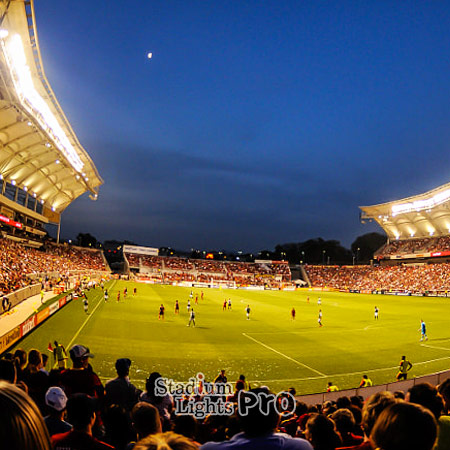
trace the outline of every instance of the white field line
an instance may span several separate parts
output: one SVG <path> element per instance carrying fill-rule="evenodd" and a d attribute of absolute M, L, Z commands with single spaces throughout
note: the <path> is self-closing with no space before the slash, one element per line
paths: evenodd
<path fill-rule="evenodd" d="M 427 344 L 425 344 L 421 343 L 420 345 L 424 347 L 435 349 L 441 350 L 450 351 L 450 348 L 435 346 Z"/>
<path fill-rule="evenodd" d="M 326 377 L 328 376 L 319 371 L 290 357 L 279 351 L 250 336 L 245 333 L 242 333 L 244 336 L 258 344 L 279 355 L 293 362 L 298 365 L 308 369 L 316 373 L 322 377 Z"/>
<path fill-rule="evenodd" d="M 103 302 L 102 303 L 103 298 L 101 294 L 98 302 L 94 309 L 88 316 L 80 327 L 75 334 L 72 339 L 67 346 L 68 349 L 70 349 L 72 345 L 79 335 L 85 326 L 94 314 L 98 308 Z M 115 279 L 112 284 L 109 288 L 109 290 L 112 290 L 116 282 Z"/>

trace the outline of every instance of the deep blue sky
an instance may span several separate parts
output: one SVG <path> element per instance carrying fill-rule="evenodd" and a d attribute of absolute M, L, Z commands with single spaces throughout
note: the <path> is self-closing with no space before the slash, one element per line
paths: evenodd
<path fill-rule="evenodd" d="M 35 0 L 38 34 L 46 74 L 74 130 L 104 179 L 97 203 L 82 196 L 63 212 L 62 236 L 72 238 L 79 232 L 89 232 L 100 239 L 128 239 L 144 245 L 182 248 L 258 250 L 287 242 L 297 242 L 319 236 L 338 239 L 348 246 L 358 235 L 378 228 L 359 224 L 358 206 L 384 202 L 416 194 L 450 181 L 450 2 L 367 1 L 217 1 L 162 0 L 120 1 L 74 1 Z"/>

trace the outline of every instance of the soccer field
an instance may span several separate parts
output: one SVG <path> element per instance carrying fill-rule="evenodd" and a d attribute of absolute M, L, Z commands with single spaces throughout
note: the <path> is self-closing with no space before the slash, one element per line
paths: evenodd
<path fill-rule="evenodd" d="M 75 343 L 86 345 L 96 355 L 91 364 L 104 382 L 115 376 L 114 363 L 118 357 L 129 357 L 133 361 L 130 374 L 131 381 L 142 388 L 149 373 L 154 371 L 178 381 L 184 381 L 201 371 L 211 381 L 221 369 L 226 369 L 229 382 L 236 380 L 242 372 L 252 386 L 267 385 L 275 391 L 294 386 L 299 394 L 323 392 L 328 381 L 332 381 L 342 389 L 358 386 L 362 374 L 367 373 L 376 385 L 395 380 L 399 359 L 404 354 L 413 364 L 410 378 L 450 368 L 450 299 L 317 292 L 306 290 L 292 292 L 203 289 L 204 299 L 200 299 L 201 288 L 192 290 L 199 298 L 199 305 L 193 304 L 196 314 L 196 328 L 187 327 L 189 317 L 186 306 L 191 289 L 187 288 L 114 281 L 109 284 L 109 301 L 105 303 L 100 289 L 88 293 L 90 303 L 88 316 L 84 313 L 81 301 L 77 299 L 58 312 L 16 346 L 25 349 L 37 348 L 46 353 L 49 341 L 59 340 L 68 348 Z M 427 323 L 429 341 L 420 342 L 420 318 Z M 322 299 L 323 327 L 319 328 L 317 320 L 319 308 L 317 302 L 319 295 Z M 157 320 L 161 302 L 167 308 L 164 321 Z M 222 311 L 223 300 L 230 298 L 233 310 Z M 174 315 L 174 305 L 177 298 L 180 304 L 180 315 Z M 380 309 L 379 321 L 374 320 L 374 305 Z M 245 309 L 248 303 L 251 309 L 250 320 L 246 319 Z M 291 320 L 291 307 L 296 309 L 296 320 Z M 128 297 L 124 300 L 122 291 L 128 287 Z M 120 303 L 116 299 L 119 288 L 121 292 Z M 132 295 L 133 287 L 137 287 L 137 296 Z"/>

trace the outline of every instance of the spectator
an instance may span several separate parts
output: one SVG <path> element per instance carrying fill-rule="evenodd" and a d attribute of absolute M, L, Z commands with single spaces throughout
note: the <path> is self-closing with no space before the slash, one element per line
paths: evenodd
<path fill-rule="evenodd" d="M 85 394 L 74 394 L 67 402 L 68 421 L 74 426 L 72 430 L 65 433 L 54 435 L 52 439 L 54 450 L 106 450 L 115 448 L 104 442 L 100 441 L 93 437 L 92 432 L 92 428 L 96 420 L 97 401 Z"/>
<path fill-rule="evenodd" d="M 170 425 L 170 420 L 171 414 L 173 407 L 173 400 L 172 396 L 168 393 L 162 396 L 156 395 L 155 390 L 157 380 L 163 377 L 157 372 L 152 372 L 146 382 L 146 391 L 141 394 L 140 400 L 151 404 L 157 408 L 161 419 L 163 422 L 163 430 L 169 429 Z"/>
<path fill-rule="evenodd" d="M 364 441 L 359 445 L 348 447 L 345 448 L 348 450 L 373 450 L 371 442 L 369 438 L 375 423 L 382 411 L 391 405 L 396 403 L 397 401 L 392 393 L 385 391 L 383 392 L 378 392 L 367 399 L 363 407 L 362 414 L 362 426 L 364 433 Z"/>
<path fill-rule="evenodd" d="M 353 446 L 361 444 L 363 440 L 363 438 L 354 434 L 355 428 L 355 420 L 353 414 L 349 409 L 345 408 L 339 409 L 329 416 L 330 418 L 335 424 L 342 441 L 342 446 L 346 447 L 349 446 Z"/>
<path fill-rule="evenodd" d="M 129 380 L 129 371 L 131 364 L 131 360 L 127 358 L 121 358 L 116 361 L 115 366 L 118 377 L 107 382 L 105 386 L 105 403 L 107 407 L 113 404 L 119 405 L 129 412 L 137 402 L 140 392 Z"/>
<path fill-rule="evenodd" d="M 419 405 L 403 402 L 399 402 L 388 407 L 381 413 L 375 424 L 370 437 L 373 447 L 382 450 L 431 450 L 435 444 L 437 433 L 437 426 L 436 421 L 432 413 L 427 409 Z"/>
<path fill-rule="evenodd" d="M 53 450 L 48 432 L 43 419 L 37 407 L 27 394 L 12 384 L 4 381 L 0 381 L 0 447 L 9 450 Z"/>
<path fill-rule="evenodd" d="M 0 380 L 4 380 L 10 382 L 11 384 L 15 384 L 17 379 L 16 371 L 16 367 L 12 361 L 10 360 L 4 359 L 0 359 Z"/>
<path fill-rule="evenodd" d="M 157 408 L 150 404 L 145 402 L 138 402 L 133 408 L 131 414 L 132 425 L 137 435 L 137 439 L 138 441 L 152 434 L 160 433 L 162 429 L 160 416 Z M 131 442 L 126 449 L 130 450 L 134 448 L 135 442 Z"/>
<path fill-rule="evenodd" d="M 240 399 L 239 418 L 243 432 L 236 434 L 233 438 L 228 441 L 220 442 L 209 442 L 201 446 L 202 450 L 222 450 L 227 449 L 234 450 L 254 448 L 264 448 L 294 450 L 312 450 L 311 444 L 303 439 L 293 438 L 286 434 L 278 433 L 275 432 L 279 422 L 279 415 L 275 408 L 274 403 L 270 401 L 270 392 L 264 388 L 250 390 L 248 393 L 241 394 Z M 251 401 L 253 405 L 246 405 L 245 401 Z M 253 402 L 256 397 L 258 402 Z M 267 410 L 267 415 L 262 412 Z"/>
<path fill-rule="evenodd" d="M 341 439 L 338 433 L 336 432 L 334 424 L 332 420 L 320 414 L 312 414 L 307 422 L 305 435 L 307 440 L 312 444 L 314 450 L 334 450 L 342 445 Z"/>
<path fill-rule="evenodd" d="M 70 431 L 73 427 L 69 423 L 64 421 L 66 409 L 67 398 L 63 390 L 58 387 L 50 387 L 45 394 L 45 402 L 48 408 L 49 415 L 44 418 L 45 423 L 49 432 L 50 436 Z"/>
<path fill-rule="evenodd" d="M 190 440 L 183 436 L 176 434 L 172 432 L 167 432 L 150 436 L 138 442 L 135 447 L 135 450 L 197 450 L 198 446 Z"/>
<path fill-rule="evenodd" d="M 104 392 L 103 386 L 98 376 L 90 369 L 89 362 L 89 358 L 95 356 L 90 353 L 89 348 L 82 345 L 74 345 L 70 350 L 69 354 L 72 361 L 73 367 L 72 369 L 67 369 L 62 372 L 60 378 L 61 384 L 67 395 L 69 397 L 77 393 L 84 393 L 92 397 L 103 398 Z"/>
<path fill-rule="evenodd" d="M 407 396 L 407 401 L 417 404 L 429 409 L 433 414 L 438 423 L 438 441 L 435 450 L 440 449 L 446 449 L 450 448 L 450 421 L 448 416 L 441 416 L 443 411 L 444 405 L 443 399 L 439 393 L 437 388 L 428 383 L 420 383 L 409 389 Z"/>
<path fill-rule="evenodd" d="M 37 349 L 31 349 L 28 354 L 28 363 L 22 374 L 22 380 L 27 386 L 30 397 L 34 400 L 41 411 L 45 411 L 45 394 L 49 386 L 49 376 L 40 370 L 42 367 L 42 355 Z"/>

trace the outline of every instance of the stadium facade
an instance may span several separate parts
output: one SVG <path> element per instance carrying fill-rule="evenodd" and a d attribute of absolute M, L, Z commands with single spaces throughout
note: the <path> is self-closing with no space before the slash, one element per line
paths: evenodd
<path fill-rule="evenodd" d="M 45 75 L 38 43 L 33 0 L 4 1 L 0 0 L 0 145 L 0 225 L 5 233 L 19 240 L 24 240 L 30 245 L 40 246 L 39 241 L 45 233 L 45 224 L 52 223 L 57 225 L 59 234 L 61 214 L 76 198 L 87 192 L 93 200 L 97 199 L 99 187 L 103 182 L 92 160 L 81 145 L 55 96 Z"/>

